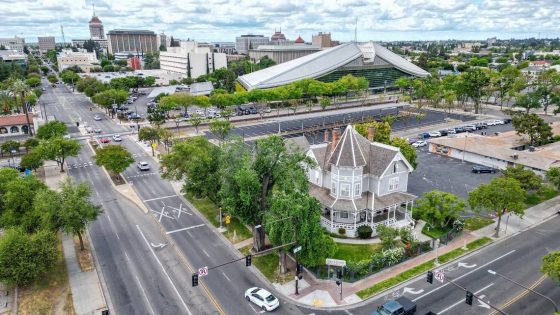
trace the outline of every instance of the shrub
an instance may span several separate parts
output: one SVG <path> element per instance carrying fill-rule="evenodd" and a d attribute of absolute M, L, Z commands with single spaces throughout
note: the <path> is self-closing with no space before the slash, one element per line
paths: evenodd
<path fill-rule="evenodd" d="M 396 238 L 399 234 L 399 233 L 398 229 L 394 228 L 381 224 L 376 227 L 377 233 L 381 241 L 382 245 L 384 249 L 390 249 L 396 246 Z"/>
<path fill-rule="evenodd" d="M 412 244 L 414 241 L 414 237 L 410 228 L 404 227 L 399 230 L 400 240 L 405 244 Z"/>
<path fill-rule="evenodd" d="M 404 253 L 404 248 L 400 247 L 392 248 L 393 249 L 384 250 L 383 253 L 385 264 L 385 265 L 390 266 L 399 263 L 403 257 Z"/>
<path fill-rule="evenodd" d="M 373 231 L 371 227 L 367 225 L 363 225 L 363 226 L 358 227 L 357 231 L 359 239 L 366 239 L 371 238 Z"/>
<path fill-rule="evenodd" d="M 550 185 L 543 185 L 538 189 L 537 194 L 543 198 L 545 200 L 551 199 L 551 198 L 555 197 L 558 193 L 554 187 Z"/>
<path fill-rule="evenodd" d="M 342 228 L 342 227 L 338 229 L 338 233 L 341 235 L 345 235 L 346 233 L 346 232 L 345 228 Z"/>

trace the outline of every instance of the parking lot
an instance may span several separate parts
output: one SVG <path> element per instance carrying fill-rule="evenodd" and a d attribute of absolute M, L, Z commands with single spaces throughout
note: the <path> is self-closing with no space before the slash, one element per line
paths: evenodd
<path fill-rule="evenodd" d="M 472 168 L 475 164 L 459 160 L 428 152 L 428 147 L 417 148 L 417 167 L 409 177 L 408 188 L 408 192 L 420 196 L 424 193 L 435 189 L 452 193 L 466 199 L 469 192 L 481 184 L 489 182 L 493 178 L 500 175 L 500 171 L 494 174 L 488 173 L 478 174 L 472 173 Z M 513 126 L 510 123 L 505 125 L 489 126 L 488 129 L 477 130 L 476 133 L 486 132 L 489 136 L 495 132 L 503 132 L 513 130 Z"/>

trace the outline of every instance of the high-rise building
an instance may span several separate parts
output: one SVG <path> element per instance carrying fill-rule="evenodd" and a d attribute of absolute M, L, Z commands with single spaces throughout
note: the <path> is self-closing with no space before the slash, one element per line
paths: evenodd
<path fill-rule="evenodd" d="M 236 38 L 236 44 L 235 46 L 238 53 L 243 54 L 247 54 L 250 49 L 254 49 L 258 48 L 258 46 L 262 45 L 266 45 L 270 43 L 269 38 L 262 35 L 253 35 L 250 34 L 246 35 L 242 35 Z"/>
<path fill-rule="evenodd" d="M 89 22 L 90 38 L 93 39 L 105 39 L 104 27 L 100 19 L 96 16 L 94 11 L 94 14 Z"/>
<path fill-rule="evenodd" d="M 23 53 L 25 42 L 24 38 L 20 38 L 16 36 L 13 38 L 0 38 L 0 46 L 5 46 L 3 47 L 7 50 L 14 50 L 18 52 Z"/>
<path fill-rule="evenodd" d="M 157 38 L 156 34 L 152 31 L 144 30 L 132 30 L 118 29 L 109 31 L 108 36 L 108 52 L 111 54 L 122 52 L 141 53 L 150 53 L 158 51 Z"/>
<path fill-rule="evenodd" d="M 325 48 L 333 47 L 339 44 L 337 43 L 339 42 L 332 41 L 331 37 L 331 33 L 326 33 L 320 32 L 316 35 L 312 35 L 312 43 L 313 45 L 321 47 L 322 49 Z"/>
<path fill-rule="evenodd" d="M 157 38 L 157 43 L 158 49 L 163 46 L 164 48 L 170 47 L 170 37 L 169 37 L 163 32 L 159 34 Z"/>
<path fill-rule="evenodd" d="M 199 46 L 197 42 L 191 41 L 181 41 L 179 47 L 170 47 L 165 51 L 160 52 L 160 69 L 178 73 L 186 77 L 194 78 L 211 73 L 218 69 L 227 67 L 227 61 L 226 54 L 213 52 L 212 48 L 205 46 Z"/>
<path fill-rule="evenodd" d="M 46 52 L 49 50 L 55 49 L 56 45 L 55 37 L 53 36 L 45 36 L 43 37 L 38 37 L 38 41 L 39 49 L 42 53 Z"/>

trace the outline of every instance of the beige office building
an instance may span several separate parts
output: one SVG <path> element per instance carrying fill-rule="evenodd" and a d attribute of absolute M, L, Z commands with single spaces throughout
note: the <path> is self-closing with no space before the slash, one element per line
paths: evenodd
<path fill-rule="evenodd" d="M 56 45 L 55 37 L 53 36 L 46 36 L 44 37 L 38 37 L 38 43 L 40 52 L 44 53 L 48 51 L 49 50 L 55 49 Z"/>
<path fill-rule="evenodd" d="M 160 69 L 180 74 L 184 77 L 197 78 L 197 77 L 211 73 L 218 69 L 227 67 L 227 59 L 225 53 L 217 53 L 207 46 L 200 47 L 197 42 L 191 41 L 181 41 L 179 47 L 168 47 L 166 51 L 160 52 Z"/>
<path fill-rule="evenodd" d="M 82 52 L 74 52 L 68 49 L 66 49 L 58 54 L 57 58 L 58 66 L 60 71 L 73 66 L 78 66 L 85 72 L 90 72 L 92 67 L 99 66 L 99 63 L 94 52 L 90 53 L 84 51 Z"/>
<path fill-rule="evenodd" d="M 319 46 L 302 44 L 292 44 L 290 45 L 261 45 L 256 49 L 249 50 L 249 57 L 253 60 L 258 60 L 265 56 L 273 60 L 278 64 L 293 60 L 319 51 L 322 49 Z"/>
<path fill-rule="evenodd" d="M 107 34 L 108 46 L 108 53 L 113 54 L 120 52 L 127 52 L 150 53 L 158 51 L 157 36 L 153 31 L 141 30 L 127 30 L 120 29 L 116 30 L 112 30 Z"/>
<path fill-rule="evenodd" d="M 0 46 L 2 46 L 7 50 L 14 50 L 20 53 L 23 53 L 25 42 L 24 38 L 20 38 L 16 36 L 12 38 L 0 38 Z"/>

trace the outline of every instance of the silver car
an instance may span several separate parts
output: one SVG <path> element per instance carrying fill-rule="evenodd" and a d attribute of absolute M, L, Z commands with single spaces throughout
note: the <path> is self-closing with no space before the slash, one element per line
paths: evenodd
<path fill-rule="evenodd" d="M 137 164 L 137 168 L 141 171 L 146 171 L 150 170 L 150 167 L 148 163 L 146 162 L 138 162 Z"/>

